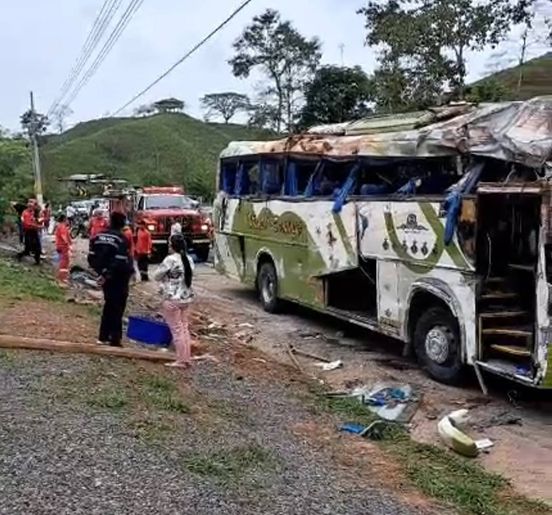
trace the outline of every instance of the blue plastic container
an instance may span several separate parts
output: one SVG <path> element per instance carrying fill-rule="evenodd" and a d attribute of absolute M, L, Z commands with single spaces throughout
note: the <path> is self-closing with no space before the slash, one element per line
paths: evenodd
<path fill-rule="evenodd" d="M 151 318 L 136 316 L 131 316 L 128 321 L 127 336 L 129 339 L 149 345 L 164 347 L 168 347 L 172 340 L 172 335 L 170 329 L 166 323 L 150 319 Z"/>

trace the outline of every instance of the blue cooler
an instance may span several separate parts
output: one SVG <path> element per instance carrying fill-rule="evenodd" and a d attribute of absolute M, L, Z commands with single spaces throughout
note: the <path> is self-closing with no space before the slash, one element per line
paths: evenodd
<path fill-rule="evenodd" d="M 150 318 L 137 316 L 131 316 L 128 320 L 127 337 L 132 340 L 140 342 L 149 345 L 164 347 L 168 347 L 172 340 L 172 335 L 170 329 L 166 323 L 154 320 Z"/>

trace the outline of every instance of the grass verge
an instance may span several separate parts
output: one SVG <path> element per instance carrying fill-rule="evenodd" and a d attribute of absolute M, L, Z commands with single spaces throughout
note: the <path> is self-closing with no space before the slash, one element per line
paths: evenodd
<path fill-rule="evenodd" d="M 65 298 L 63 291 L 47 273 L 43 271 L 38 267 L 27 267 L 0 257 L 0 297 L 10 300 L 20 300 L 36 298 L 57 302 L 63 302 Z"/>
<path fill-rule="evenodd" d="M 378 443 L 388 455 L 398 462 L 411 482 L 424 493 L 440 501 L 453 506 L 463 513 L 482 515 L 524 515 L 528 514 L 537 515 L 551 514 L 552 510 L 545 504 L 530 500 L 513 492 L 509 482 L 503 477 L 487 472 L 476 462 L 460 456 L 439 447 L 418 443 L 410 439 L 409 435 L 397 426 L 387 426 L 392 428 L 385 432 Z M 318 412 L 332 413 L 343 422 L 352 422 L 368 425 L 378 418 L 354 399 L 331 399 L 316 392 L 311 398 L 311 405 Z"/>
<path fill-rule="evenodd" d="M 236 447 L 228 450 L 223 450 L 205 454 L 204 453 L 191 455 L 184 458 L 183 465 L 187 470 L 195 474 L 212 478 L 227 483 L 239 483 L 247 473 L 254 471 L 268 471 L 277 462 L 271 453 L 257 444 L 248 444 L 250 445 Z"/>

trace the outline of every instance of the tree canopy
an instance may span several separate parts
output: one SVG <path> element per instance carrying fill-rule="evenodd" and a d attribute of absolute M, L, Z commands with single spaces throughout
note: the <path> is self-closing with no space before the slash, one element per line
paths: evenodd
<path fill-rule="evenodd" d="M 305 104 L 302 110 L 300 125 L 303 128 L 317 124 L 324 124 L 337 123 L 361 118 L 367 116 L 371 111 L 368 104 L 372 100 L 373 94 L 372 82 L 359 66 L 353 68 L 334 66 L 325 66 L 318 69 L 312 81 L 307 84 L 305 91 Z"/>
<path fill-rule="evenodd" d="M 277 115 L 277 131 L 285 126 L 288 131 L 292 131 L 297 113 L 300 107 L 299 102 L 305 84 L 312 78 L 321 58 L 321 46 L 318 38 L 307 39 L 296 30 L 289 21 L 282 21 L 280 14 L 276 10 L 269 9 L 262 14 L 254 17 L 252 23 L 246 27 L 242 34 L 234 43 L 235 55 L 229 62 L 236 77 L 247 78 L 254 70 L 258 70 L 270 80 L 270 86 L 263 92 L 268 97 L 274 96 Z"/>
<path fill-rule="evenodd" d="M 527 15 L 522 6 L 513 4 L 508 0 L 490 0 L 484 3 L 473 0 L 423 0 L 417 4 L 404 0 L 387 0 L 383 2 L 372 0 L 358 12 L 365 17 L 367 33 L 366 43 L 380 48 L 379 65 L 375 78 L 379 83 L 376 87 L 376 102 L 387 109 L 423 107 L 435 103 L 444 90 L 453 91 L 453 97 L 463 98 L 465 90 L 467 52 L 480 51 L 489 46 L 495 46 L 506 37 L 512 25 L 523 20 Z"/>

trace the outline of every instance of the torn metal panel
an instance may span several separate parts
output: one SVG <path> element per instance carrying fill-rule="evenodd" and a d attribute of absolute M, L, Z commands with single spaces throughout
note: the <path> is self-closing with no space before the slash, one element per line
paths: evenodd
<path fill-rule="evenodd" d="M 373 157 L 434 157 L 467 154 L 490 157 L 504 161 L 515 162 L 531 167 L 542 167 L 552 159 L 552 95 L 523 102 L 511 102 L 459 108 L 448 113 L 452 118 L 419 128 L 425 118 L 421 115 L 414 113 L 406 124 L 397 117 L 377 118 L 325 127 L 316 127 L 316 133 L 308 133 L 270 142 L 232 142 L 222 154 L 222 158 L 264 154 L 298 154 L 334 157 L 358 156 Z M 355 130 L 363 124 L 370 127 L 367 131 Z"/>

